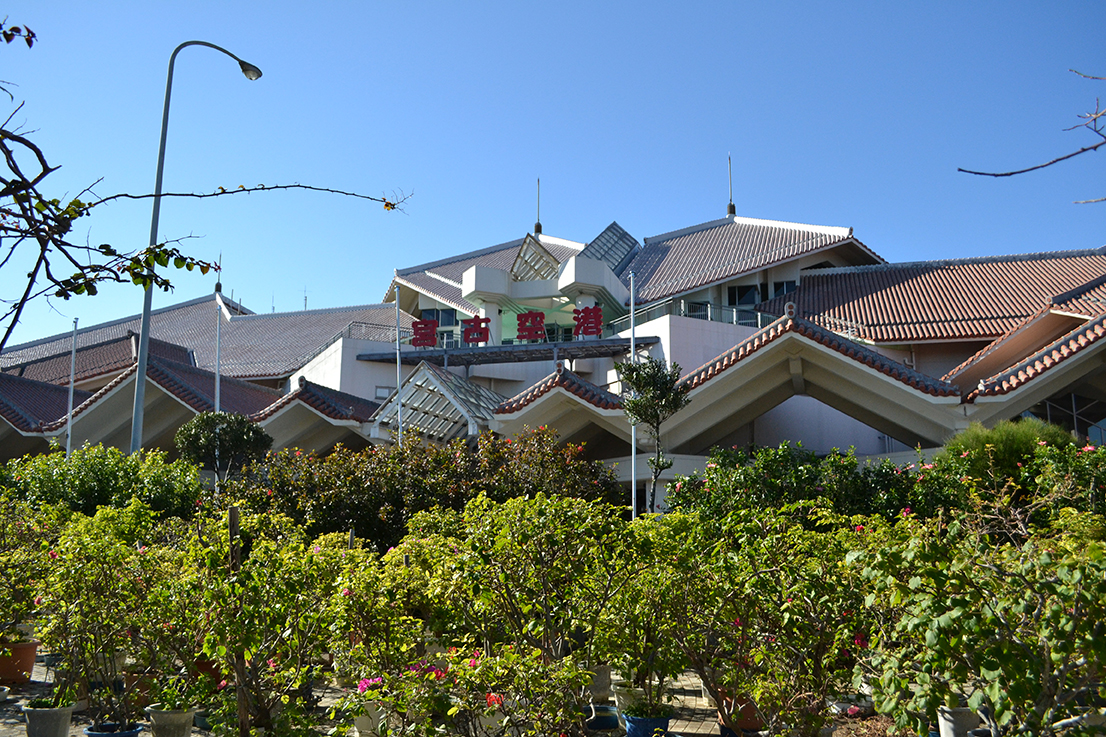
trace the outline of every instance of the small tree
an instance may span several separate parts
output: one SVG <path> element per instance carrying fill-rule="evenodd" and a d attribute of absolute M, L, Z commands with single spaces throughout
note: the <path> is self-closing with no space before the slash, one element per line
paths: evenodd
<path fill-rule="evenodd" d="M 680 367 L 675 362 L 668 368 L 663 361 L 652 357 L 641 363 L 619 363 L 615 366 L 622 384 L 622 395 L 624 411 L 632 425 L 644 425 L 655 444 L 655 454 L 648 462 L 652 473 L 651 478 L 649 511 L 655 511 L 656 485 L 662 471 L 672 467 L 673 462 L 665 457 L 660 439 L 661 427 L 669 418 L 689 403 L 687 395 L 691 387 L 680 383 Z"/>
<path fill-rule="evenodd" d="M 206 412 L 199 414 L 180 428 L 175 435 L 175 444 L 182 457 L 215 472 L 217 480 L 221 485 L 232 473 L 237 475 L 247 463 L 259 460 L 270 450 L 273 440 L 261 427 L 242 415 L 222 412 Z"/>

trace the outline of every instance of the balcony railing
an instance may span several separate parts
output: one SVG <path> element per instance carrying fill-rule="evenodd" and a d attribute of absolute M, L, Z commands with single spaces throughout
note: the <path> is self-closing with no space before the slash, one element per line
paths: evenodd
<path fill-rule="evenodd" d="M 636 311 L 635 318 L 638 325 L 648 322 L 667 315 L 673 315 L 760 329 L 775 321 L 779 317 L 746 308 L 716 305 L 706 302 L 697 302 L 680 299 L 671 299 Z M 630 316 L 626 315 L 610 322 L 605 326 L 604 337 L 609 337 L 629 329 L 630 325 Z"/>

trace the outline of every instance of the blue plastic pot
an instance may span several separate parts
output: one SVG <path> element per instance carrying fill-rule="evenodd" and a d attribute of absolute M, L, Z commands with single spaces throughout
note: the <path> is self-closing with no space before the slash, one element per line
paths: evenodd
<path fill-rule="evenodd" d="M 635 717 L 628 715 L 623 715 L 626 722 L 626 737 L 653 737 L 656 735 L 663 735 L 667 732 L 671 719 L 668 717 L 659 718 Z"/>

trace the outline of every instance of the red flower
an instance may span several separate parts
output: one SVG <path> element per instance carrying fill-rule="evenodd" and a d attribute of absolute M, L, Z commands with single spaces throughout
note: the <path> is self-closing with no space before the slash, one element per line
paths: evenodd
<path fill-rule="evenodd" d="M 493 709 L 502 706 L 503 702 L 503 696 L 493 693 L 487 693 L 486 698 L 486 702 L 489 709 Z"/>

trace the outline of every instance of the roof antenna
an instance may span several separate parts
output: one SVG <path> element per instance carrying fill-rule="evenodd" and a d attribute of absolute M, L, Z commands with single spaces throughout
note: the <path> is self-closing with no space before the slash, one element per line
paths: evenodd
<path fill-rule="evenodd" d="M 306 285 L 305 284 L 304 291 L 304 311 L 307 311 L 307 306 L 308 302 Z"/>
<path fill-rule="evenodd" d="M 215 293 L 222 293 L 221 274 L 221 263 L 222 255 L 220 251 L 219 259 L 217 263 L 216 269 L 217 273 L 217 281 L 215 287 Z"/>
<path fill-rule="evenodd" d="M 272 293 L 271 294 L 271 313 L 275 313 L 275 292 L 274 292 Z"/>
<path fill-rule="evenodd" d="M 729 178 L 729 203 L 727 209 L 727 215 L 732 216 L 736 215 L 736 209 L 733 201 L 732 180 L 732 158 L 729 151 L 727 157 L 728 162 Z"/>
<path fill-rule="evenodd" d="M 534 227 L 534 232 L 535 236 L 540 236 L 542 233 L 542 228 L 540 220 L 540 176 L 537 180 L 537 220 Z"/>

